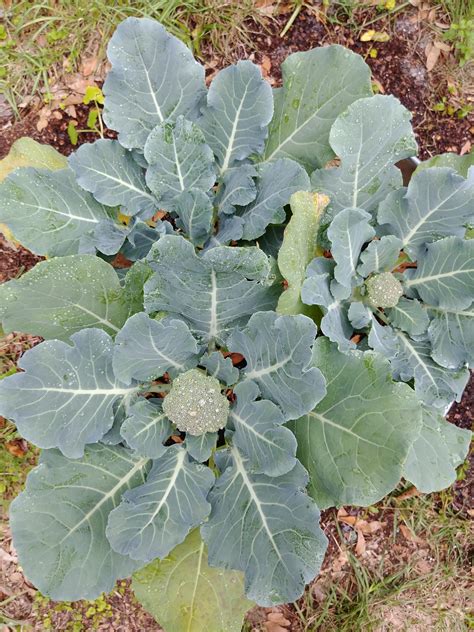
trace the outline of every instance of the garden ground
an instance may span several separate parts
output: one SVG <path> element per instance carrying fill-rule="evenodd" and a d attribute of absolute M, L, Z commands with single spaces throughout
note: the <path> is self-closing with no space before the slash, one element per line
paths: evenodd
<path fill-rule="evenodd" d="M 161 19 L 177 34 L 181 34 L 206 64 L 208 78 L 229 61 L 250 56 L 274 86 L 280 82 L 279 65 L 289 52 L 336 41 L 365 56 L 373 71 L 375 90 L 396 95 L 411 110 L 422 158 L 445 151 L 470 152 L 474 124 L 471 113 L 474 102 L 472 43 L 462 26 L 464 20 L 474 19 L 473 0 L 446 0 L 437 4 L 423 0 L 404 2 L 343 0 L 333 3 L 253 1 L 197 0 L 185 2 L 136 2 L 132 11 L 126 4 L 96 0 L 86 5 L 80 1 L 7 2 L 0 11 L 0 63 L 0 79 L 4 91 L 0 98 L 0 158 L 7 154 L 14 139 L 27 135 L 54 146 L 65 155 L 74 150 L 71 140 L 80 143 L 94 140 L 100 127 L 94 112 L 101 104 L 87 98 L 91 86 L 100 86 L 106 69 L 102 49 L 116 23 L 133 12 Z M 393 631 L 464 631 L 474 624 L 469 563 L 469 544 L 472 540 L 472 507 L 473 469 L 468 462 L 460 468 L 455 486 L 441 493 L 424 496 L 403 482 L 395 492 L 376 505 L 362 510 L 348 508 L 325 511 L 322 520 L 330 545 L 322 573 L 297 603 L 273 609 L 256 608 L 247 615 L 245 631 L 282 632 L 286 630 L 320 632 Z M 157 631 L 161 628 L 138 606 L 126 582 L 119 582 L 113 592 L 94 601 L 59 605 L 38 594 L 22 575 L 11 543 L 7 520 L 8 503 L 20 489 L 37 456 L 34 450 L 16 435 L 14 427 L 0 417 L 0 468 L 3 483 L 0 595 L 0 615 L 7 630 L 55 630 L 78 632 L 84 630 Z M 38 258 L 6 241 L 0 234 L 0 282 L 16 277 L 34 265 Z M 12 333 L 0 339 L 0 376 L 13 369 L 20 354 L 40 339 Z M 472 381 L 461 402 L 451 409 L 448 420 L 462 427 L 472 427 L 474 390 Z"/>

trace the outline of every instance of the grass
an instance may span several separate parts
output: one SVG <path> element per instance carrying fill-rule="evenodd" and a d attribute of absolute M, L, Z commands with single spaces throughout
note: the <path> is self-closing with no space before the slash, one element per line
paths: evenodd
<path fill-rule="evenodd" d="M 0 18 L 0 91 L 17 112 L 17 107 L 28 95 L 40 93 L 45 102 L 51 99 L 50 87 L 65 74 L 76 72 L 82 58 L 93 58 L 98 68 L 105 58 L 105 47 L 117 24 L 129 16 L 141 17 L 146 16 L 159 20 L 173 33 L 185 41 L 197 56 L 201 56 L 203 42 L 209 42 L 217 53 L 225 58 L 240 45 L 253 49 L 251 22 L 264 24 L 267 19 L 256 9 L 254 0 L 137 0 L 132 3 L 127 0 L 63 0 L 59 2 L 55 0 L 8 0 Z"/>
<path fill-rule="evenodd" d="M 292 620 L 292 630 L 299 632 L 425 632 L 463 632 L 470 628 L 469 610 L 470 588 L 472 581 L 469 568 L 468 548 L 472 538 L 471 525 L 467 519 L 453 510 L 453 493 L 451 488 L 439 494 L 416 496 L 399 501 L 395 492 L 370 511 L 361 510 L 360 517 L 367 518 L 371 512 L 376 519 L 387 523 L 383 536 L 378 537 L 378 548 L 372 550 L 372 555 L 360 558 L 354 554 L 337 522 L 335 538 L 348 558 L 343 572 L 334 572 L 332 563 L 299 602 L 283 609 L 284 617 Z M 406 540 L 400 533 L 400 524 L 413 536 L 413 542 Z M 258 629 L 248 624 L 244 628 L 245 632 Z M 390 550 L 397 545 L 396 553 Z"/>

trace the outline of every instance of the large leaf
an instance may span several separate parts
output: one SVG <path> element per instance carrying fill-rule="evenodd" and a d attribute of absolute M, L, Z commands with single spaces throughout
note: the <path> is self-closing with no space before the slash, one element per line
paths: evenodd
<path fill-rule="evenodd" d="M 173 320 L 167 319 L 163 321 L 154 320 L 144 313 L 138 313 L 128 319 L 121 331 L 117 334 L 113 362 L 114 371 L 118 378 L 127 384 L 131 383 L 132 379 L 150 381 L 162 376 L 166 372 L 175 375 L 197 364 L 198 345 L 185 323 L 180 320 Z"/>
<path fill-rule="evenodd" d="M 456 479 L 456 467 L 464 461 L 468 452 L 472 434 L 469 430 L 458 428 L 445 420 L 439 411 L 424 407 L 422 418 L 423 422 L 420 434 L 409 451 L 403 470 L 403 476 L 411 482 L 423 493 L 429 493 L 443 489 L 451 485 Z"/>
<path fill-rule="evenodd" d="M 415 382 L 415 391 L 419 399 L 427 405 L 442 408 L 447 406 L 455 399 L 460 400 L 461 396 L 469 378 L 469 373 L 466 369 L 450 370 L 436 363 L 431 356 L 431 345 L 426 336 L 417 336 L 415 340 L 411 338 L 401 330 L 394 330 L 390 327 L 381 327 L 374 318 L 368 338 L 369 345 L 376 350 L 384 354 L 390 361 L 394 378 L 408 381 L 414 378 Z"/>
<path fill-rule="evenodd" d="M 327 339 L 319 338 L 315 344 L 314 363 L 322 372 L 327 382 L 327 395 L 312 411 L 292 424 L 298 443 L 298 457 L 309 471 L 310 477 L 309 492 L 321 508 L 346 504 L 369 505 L 379 500 L 396 486 L 402 474 L 402 469 L 409 450 L 419 433 L 421 424 L 421 407 L 412 389 L 407 385 L 393 382 L 390 377 L 389 363 L 378 354 L 353 351 L 342 355 Z"/>
<path fill-rule="evenodd" d="M 275 113 L 269 128 L 269 136 L 265 150 L 265 159 L 270 160 L 282 157 L 294 158 L 312 169 L 324 166 L 334 155 L 329 142 L 330 129 L 337 116 L 342 112 L 355 100 L 371 94 L 370 70 L 361 57 L 338 45 L 332 45 L 289 55 L 282 65 L 283 87 L 274 91 Z"/>
<path fill-rule="evenodd" d="M 162 456 L 166 450 L 164 443 L 171 434 L 172 426 L 163 413 L 160 401 L 156 399 L 148 400 L 150 399 L 141 398 L 129 408 L 126 418 L 121 426 L 120 431 L 121 438 L 125 439 L 128 446 L 141 455 L 156 459 Z"/>
<path fill-rule="evenodd" d="M 261 236 L 270 223 L 282 223 L 285 219 L 284 206 L 289 203 L 291 195 L 298 191 L 309 189 L 309 178 L 304 169 L 296 162 L 286 159 L 281 159 L 274 162 L 258 165 L 257 195 L 255 199 L 246 206 L 238 209 L 237 212 L 244 222 L 242 238 L 246 240 L 253 240 Z"/>
<path fill-rule="evenodd" d="M 214 183 L 216 178 L 213 153 L 205 141 L 203 133 L 196 125 L 180 116 L 175 122 L 166 121 L 154 128 L 148 137 L 144 148 L 145 156 L 149 164 L 146 173 L 146 180 L 148 185 L 158 198 L 162 206 L 168 210 L 175 210 L 175 198 L 181 193 L 194 188 L 208 191 Z"/>
<path fill-rule="evenodd" d="M 105 537 L 105 528 L 109 512 L 118 504 L 124 491 L 143 482 L 147 466 L 147 459 L 136 457 L 123 448 L 95 445 L 87 448 L 83 458 L 79 460 L 70 460 L 55 450 L 43 452 L 40 465 L 29 474 L 25 491 L 14 500 L 10 508 L 10 519 L 15 547 L 18 553 L 21 565 L 27 577 L 44 594 L 55 600 L 95 599 L 103 592 L 110 592 L 117 579 L 127 577 L 142 564 L 136 562 L 113 551 Z"/>
<path fill-rule="evenodd" d="M 0 407 L 2 415 L 13 418 L 21 434 L 41 448 L 57 447 L 69 458 L 78 458 L 83 455 L 85 444 L 99 441 L 112 426 L 114 419 L 113 405 L 118 400 L 136 391 L 136 387 L 127 387 L 116 379 L 112 370 L 112 339 L 104 332 L 97 329 L 86 329 L 71 336 L 72 346 L 58 340 L 46 341 L 25 353 L 20 359 L 18 365 L 24 371 L 4 379 L 0 384 L 2 396 Z"/>
<path fill-rule="evenodd" d="M 430 308 L 430 312 L 433 317 L 428 329 L 428 335 L 430 339 L 432 348 L 431 353 L 434 360 L 439 364 L 447 368 L 456 369 L 466 364 L 470 366 L 474 366 L 474 307 L 463 310 L 425 306 Z"/>
<path fill-rule="evenodd" d="M 331 253 L 336 263 L 333 274 L 337 282 L 345 288 L 344 292 L 345 298 L 350 296 L 353 286 L 358 285 L 362 280 L 357 273 L 356 268 L 362 248 L 375 234 L 375 231 L 369 223 L 371 215 L 360 209 L 354 208 L 346 208 L 338 213 L 332 222 L 327 232 L 328 237 L 332 243 Z"/>
<path fill-rule="evenodd" d="M 178 236 L 163 236 L 153 247 L 149 256 L 149 262 L 155 273 L 145 285 L 145 304 L 148 312 L 163 310 L 184 320 L 189 324 L 191 331 L 206 340 L 223 341 L 234 326 L 246 323 L 251 314 L 259 310 L 271 309 L 276 303 L 276 289 L 269 287 L 270 266 L 267 257 L 256 248 L 240 248 L 218 247 L 209 250 L 199 257 L 190 243 Z"/>
<path fill-rule="evenodd" d="M 111 334 L 117 333 L 129 314 L 135 308 L 140 309 L 139 300 L 128 291 L 127 287 L 122 289 L 116 272 L 112 266 L 96 256 L 90 255 L 74 255 L 41 262 L 17 280 L 13 280 L 0 286 L 0 313 L 5 331 L 22 331 L 48 338 L 68 339 L 71 334 L 87 327 L 99 327 Z"/>
<path fill-rule="evenodd" d="M 419 256 L 416 270 L 411 269 L 405 272 L 405 286 L 411 290 L 415 289 L 425 303 L 441 308 L 468 309 L 473 301 L 474 275 L 474 240 L 464 240 L 457 237 L 448 237 L 428 245 L 423 254 Z"/>
<path fill-rule="evenodd" d="M 190 460 L 184 447 L 175 445 L 168 448 L 165 454 L 159 460 L 155 461 L 145 483 L 124 493 L 122 503 L 110 513 L 106 531 L 107 536 L 114 550 L 124 555 L 147 562 L 157 557 L 162 558 L 168 555 L 172 549 L 183 541 L 190 530 L 204 521 L 210 511 L 210 506 L 205 498 L 214 481 L 214 475 L 210 469 Z"/>
<path fill-rule="evenodd" d="M 415 259 L 423 250 L 425 244 L 450 235 L 463 237 L 465 233 L 465 225 L 474 218 L 472 203 L 474 195 L 474 171 L 471 178 L 467 180 L 450 168 L 432 168 L 415 172 L 406 191 L 397 191 L 381 203 L 378 214 L 378 223 L 387 225 L 386 229 L 401 239 L 405 250 Z"/>
<path fill-rule="evenodd" d="M 215 153 L 221 173 L 253 153 L 260 153 L 263 149 L 269 123 L 273 113 L 273 101 L 272 90 L 268 82 L 262 77 L 260 68 L 247 59 L 222 70 L 213 79 L 207 95 L 207 102 L 202 111 L 203 115 L 199 122 L 208 143 Z"/>
<path fill-rule="evenodd" d="M 34 167 L 55 170 L 67 167 L 67 158 L 48 145 L 41 144 L 29 137 L 21 137 L 13 143 L 7 156 L 0 161 L 0 181 L 4 180 L 10 172 L 21 167 Z"/>
<path fill-rule="evenodd" d="M 146 185 L 143 169 L 136 163 L 130 152 L 125 149 L 115 140 L 100 139 L 93 143 L 82 145 L 69 159 L 69 164 L 75 173 L 77 180 L 81 187 L 91 192 L 98 201 L 109 206 L 121 206 L 124 213 L 128 215 L 135 215 L 140 212 L 150 218 L 158 208 L 158 203 L 156 199 L 149 191 Z"/>
<path fill-rule="evenodd" d="M 255 401 L 260 394 L 257 385 L 251 382 L 246 382 L 235 386 L 234 393 L 237 399 L 236 403 L 231 409 L 229 418 L 235 430 L 232 436 L 232 443 L 247 457 L 251 471 L 255 473 L 264 473 L 274 477 L 283 474 L 294 468 L 296 461 L 296 441 L 290 430 L 282 426 L 285 419 L 280 409 L 273 402 L 266 400 Z"/>
<path fill-rule="evenodd" d="M 182 42 L 167 33 L 162 25 L 152 19 L 130 17 L 119 25 L 109 43 L 107 51 L 112 68 L 107 77 L 103 88 L 105 96 L 104 119 L 107 126 L 119 132 L 120 143 L 125 147 L 143 149 L 147 136 L 155 126 L 170 118 L 174 119 L 180 114 L 192 118 L 197 116 L 200 102 L 205 94 L 204 68 L 194 60 L 190 51 Z"/>
<path fill-rule="evenodd" d="M 247 362 L 243 372 L 246 381 L 251 381 L 258 385 L 263 397 L 272 401 L 279 405 L 286 420 L 297 418 L 313 408 L 324 395 L 325 391 L 324 381 L 319 370 L 311 366 L 312 349 L 317 329 L 312 320 L 303 315 L 278 315 L 271 311 L 255 313 L 250 319 L 245 330 L 234 330 L 226 343 L 230 351 L 241 353 Z"/>
<path fill-rule="evenodd" d="M 16 239 L 37 255 L 60 256 L 78 253 L 83 249 L 81 241 L 94 231 L 100 221 L 109 218 L 110 210 L 97 202 L 91 194 L 78 186 L 74 172 L 68 168 L 55 171 L 25 167 L 9 175 L 0 185 L 0 220 L 10 228 Z"/>
<path fill-rule="evenodd" d="M 301 301 L 300 293 L 302 284 L 305 278 L 306 268 L 316 255 L 316 244 L 321 215 L 329 202 L 328 196 L 302 191 L 293 194 L 290 199 L 290 203 L 292 214 L 284 232 L 283 241 L 278 253 L 278 266 L 283 277 L 287 282 L 288 286 L 280 297 L 277 308 L 278 313 L 287 314 L 307 313 L 307 309 Z"/>
<path fill-rule="evenodd" d="M 395 162 L 415 154 L 417 147 L 410 123 L 411 113 L 403 107 L 397 99 L 391 96 L 377 95 L 354 102 L 335 122 L 331 129 L 329 140 L 332 148 L 341 161 L 341 166 L 325 169 L 319 169 L 312 174 L 311 181 L 313 188 L 326 194 L 332 199 L 328 211 L 328 220 L 345 208 L 358 208 L 373 212 L 381 200 L 393 189 L 402 184 L 401 172 L 394 166 Z"/>
<path fill-rule="evenodd" d="M 313 579 L 319 570 L 324 556 L 327 541 L 319 526 L 319 511 L 303 490 L 308 481 L 307 473 L 299 463 L 289 472 L 279 477 L 269 477 L 263 474 L 252 474 L 248 463 L 235 447 L 231 451 L 231 460 L 209 495 L 212 511 L 208 521 L 200 530 L 209 550 L 210 565 L 241 570 L 245 573 L 246 596 L 264 607 L 296 600 L 301 596 L 306 583 Z"/>
<path fill-rule="evenodd" d="M 240 632 L 245 612 L 254 605 L 244 597 L 244 584 L 242 574 L 236 571 L 227 571 L 209 566 L 207 560 L 207 549 L 199 534 L 199 530 L 192 531 L 183 543 L 177 546 L 167 558 L 155 561 L 133 575 L 132 587 L 135 594 L 146 610 L 150 612 L 167 632 Z"/>

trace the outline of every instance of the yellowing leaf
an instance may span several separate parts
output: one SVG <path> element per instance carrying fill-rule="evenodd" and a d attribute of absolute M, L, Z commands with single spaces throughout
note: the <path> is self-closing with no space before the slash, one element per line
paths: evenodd
<path fill-rule="evenodd" d="M 163 560 L 156 560 L 133 575 L 133 589 L 137 598 L 167 632 L 223 632 L 240 632 L 245 612 L 254 605 L 244 597 L 243 574 L 237 571 L 220 569 L 208 566 L 206 548 L 200 537 L 199 530 L 195 530 Z"/>
<path fill-rule="evenodd" d="M 387 10 L 393 10 L 396 6 L 396 0 L 386 0 L 385 5 L 384 5 Z"/>
<path fill-rule="evenodd" d="M 0 160 L 0 182 L 14 170 L 21 167 L 30 167 L 45 168 L 53 170 L 65 168 L 68 160 L 52 147 L 41 144 L 31 138 L 23 137 L 14 142 L 8 155 L 2 160 Z"/>
<path fill-rule="evenodd" d="M 320 220 L 324 210 L 329 203 L 329 198 L 323 194 L 300 191 L 293 194 L 290 199 L 290 204 L 292 212 L 292 216 L 285 230 L 283 242 L 278 255 L 278 266 L 283 277 L 288 283 L 288 287 L 280 297 L 277 308 L 279 314 L 291 314 L 306 313 L 313 308 L 302 305 L 300 294 L 301 286 L 304 280 L 307 266 L 317 254 L 316 243 Z"/>
<path fill-rule="evenodd" d="M 376 42 L 386 42 L 390 40 L 390 35 L 385 32 L 381 32 L 371 29 L 364 32 L 360 37 L 360 41 L 365 42 L 375 41 Z"/>

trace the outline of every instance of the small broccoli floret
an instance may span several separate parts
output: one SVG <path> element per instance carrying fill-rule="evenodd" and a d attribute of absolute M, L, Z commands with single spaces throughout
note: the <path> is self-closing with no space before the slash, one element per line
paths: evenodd
<path fill-rule="evenodd" d="M 395 307 L 403 293 L 403 289 L 399 280 L 390 272 L 386 272 L 372 276 L 366 282 L 367 295 L 370 303 L 376 307 L 388 308 Z"/>
<path fill-rule="evenodd" d="M 226 426 L 229 409 L 229 401 L 221 392 L 221 386 L 218 380 L 197 369 L 192 369 L 180 375 L 174 380 L 171 390 L 164 400 L 163 405 L 163 410 L 168 418 L 175 424 L 180 431 L 187 432 L 192 435 L 200 435 L 206 432 L 215 432 Z"/>

